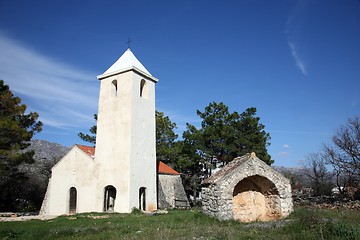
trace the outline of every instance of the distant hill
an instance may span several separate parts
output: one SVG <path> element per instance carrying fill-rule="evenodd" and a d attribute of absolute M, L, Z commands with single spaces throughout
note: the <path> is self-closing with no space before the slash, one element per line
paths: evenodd
<path fill-rule="evenodd" d="M 37 163 L 38 162 L 45 162 L 43 161 L 58 162 L 71 148 L 72 147 L 67 147 L 57 143 L 54 143 L 43 140 L 31 140 L 31 145 L 26 149 L 29 150 L 34 150 L 35 154 L 34 157 Z"/>
<path fill-rule="evenodd" d="M 44 179 L 47 183 L 48 178 L 50 175 L 50 171 L 53 166 L 70 150 L 70 147 L 66 147 L 60 144 L 56 143 L 49 142 L 44 140 L 31 140 L 30 142 L 31 144 L 25 151 L 31 150 L 35 152 L 34 158 L 35 162 L 32 164 L 25 164 L 23 167 L 29 175 L 37 175 L 38 179 L 43 177 L 40 175 L 45 175 L 46 180 Z"/>
<path fill-rule="evenodd" d="M 72 148 L 61 145 L 62 144 L 54 143 L 43 140 L 31 140 L 31 145 L 23 151 L 33 150 L 35 152 L 34 157 L 35 162 L 31 164 L 24 164 L 19 167 L 21 171 L 25 173 L 29 180 L 24 183 L 24 188 L 28 195 L 27 199 L 30 199 L 35 209 L 39 209 L 45 194 L 49 178 L 51 175 L 51 168 Z"/>
<path fill-rule="evenodd" d="M 300 175 L 303 174 L 303 168 L 301 167 L 289 167 L 277 166 L 273 166 L 274 169 L 279 172 L 283 174 L 289 173 L 294 174 Z"/>

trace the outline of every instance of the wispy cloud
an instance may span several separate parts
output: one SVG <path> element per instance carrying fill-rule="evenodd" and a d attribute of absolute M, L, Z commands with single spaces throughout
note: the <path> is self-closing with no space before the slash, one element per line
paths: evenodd
<path fill-rule="evenodd" d="M 303 75 L 307 76 L 308 74 L 306 66 L 304 62 L 300 56 L 299 56 L 298 52 L 294 43 L 289 40 L 288 43 L 292 56 L 295 61 L 296 65 Z"/>
<path fill-rule="evenodd" d="M 277 153 L 277 155 L 275 156 L 279 157 L 282 157 L 290 155 L 288 154 L 290 153 L 283 151 L 285 152 L 281 152 Z"/>
<path fill-rule="evenodd" d="M 292 134 L 309 135 L 332 135 L 328 132 L 324 132 L 310 131 L 293 131 L 289 130 L 291 131 L 283 130 L 271 130 L 268 132 L 273 133 L 288 134 Z"/>
<path fill-rule="evenodd" d="M 177 111 L 165 109 L 160 106 L 156 108 L 159 111 L 164 112 L 165 116 L 168 116 L 172 122 L 176 123 L 177 127 L 175 130 L 175 133 L 178 134 L 178 137 L 181 138 L 184 131 L 186 131 L 186 123 L 192 124 L 193 125 L 198 128 L 200 127 L 201 123 L 201 118 L 196 115 L 197 114 L 185 115 L 187 114 L 177 112 Z"/>
<path fill-rule="evenodd" d="M 304 61 L 304 60 L 299 53 L 298 47 L 295 43 L 294 39 L 296 39 L 295 34 L 293 29 L 297 27 L 302 25 L 301 23 L 303 20 L 302 16 L 309 3 L 308 1 L 304 0 L 298 0 L 291 12 L 288 16 L 286 22 L 286 28 L 285 33 L 286 31 L 287 42 L 292 56 L 298 69 L 300 70 L 303 75 L 307 76 L 308 74 L 307 67 Z"/>
<path fill-rule="evenodd" d="M 82 127 L 85 125 L 91 126 L 93 120 L 91 116 L 96 112 L 98 95 L 98 83 L 95 77 L 97 73 L 92 73 L 87 71 L 78 69 L 60 61 L 52 59 L 29 48 L 20 42 L 10 38 L 0 31 L 0 78 L 4 80 L 5 84 L 9 85 L 14 94 L 23 98 L 23 102 L 27 105 L 30 111 L 36 111 L 40 114 L 40 119 L 45 125 L 63 129 Z"/>
<path fill-rule="evenodd" d="M 289 149 L 291 147 L 287 144 L 285 144 L 281 147 L 284 148 Z"/>

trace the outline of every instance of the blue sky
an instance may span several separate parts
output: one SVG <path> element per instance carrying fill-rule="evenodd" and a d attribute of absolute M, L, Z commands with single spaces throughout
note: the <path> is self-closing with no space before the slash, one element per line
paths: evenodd
<path fill-rule="evenodd" d="M 97 112 L 99 82 L 95 77 L 108 69 L 126 50 L 128 37 L 132 39 L 131 50 L 151 74 L 159 79 L 156 90 L 156 106 L 178 124 L 177 132 L 181 135 L 185 128 L 186 121 L 199 127 L 200 120 L 196 114 L 197 109 L 202 111 L 211 101 L 224 102 L 233 111 L 243 112 L 247 107 L 256 107 L 258 115 L 271 136 L 271 145 L 268 149 L 277 166 L 298 166 L 307 154 L 319 151 L 323 143 L 329 142 L 336 129 L 349 118 L 360 114 L 360 0 L 302 0 L 172 1 L 91 1 L 0 0 L 0 77 L 27 106 L 29 111 L 37 111 L 45 129 L 35 137 L 69 146 L 81 142 L 77 135 L 79 131 L 86 132 L 94 123 L 92 115 Z"/>

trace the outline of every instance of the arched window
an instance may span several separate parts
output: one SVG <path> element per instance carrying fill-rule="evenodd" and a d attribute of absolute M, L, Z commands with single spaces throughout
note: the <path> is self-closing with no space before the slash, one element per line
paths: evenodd
<path fill-rule="evenodd" d="M 105 187 L 104 192 L 104 211 L 107 212 L 113 212 L 114 210 L 115 201 L 116 197 L 116 188 L 110 185 L 109 185 Z"/>
<path fill-rule="evenodd" d="M 117 96 L 118 92 L 117 80 L 113 80 L 112 82 L 112 86 L 111 90 L 112 96 Z"/>
<path fill-rule="evenodd" d="M 77 203 L 77 191 L 75 187 L 71 187 L 69 191 L 69 214 L 74 214 L 76 213 Z"/>
<path fill-rule="evenodd" d="M 146 98 L 148 97 L 148 93 L 146 81 L 143 79 L 142 79 L 140 83 L 140 97 Z"/>
<path fill-rule="evenodd" d="M 146 188 L 144 187 L 140 187 L 139 190 L 139 210 L 147 211 L 146 210 Z"/>

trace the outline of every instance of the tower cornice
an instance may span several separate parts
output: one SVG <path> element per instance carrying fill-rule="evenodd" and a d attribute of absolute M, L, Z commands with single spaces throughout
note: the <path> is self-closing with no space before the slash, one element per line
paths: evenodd
<path fill-rule="evenodd" d="M 116 75 L 130 71 L 133 71 L 146 78 L 149 80 L 153 81 L 153 82 L 157 83 L 159 80 L 153 76 L 148 74 L 145 72 L 134 66 L 132 66 L 120 70 L 108 73 L 105 73 L 97 76 L 97 79 L 100 80 Z"/>

